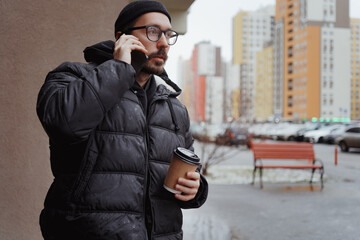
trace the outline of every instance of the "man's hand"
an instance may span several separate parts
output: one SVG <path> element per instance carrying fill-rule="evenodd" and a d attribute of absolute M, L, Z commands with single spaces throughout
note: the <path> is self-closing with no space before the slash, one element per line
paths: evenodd
<path fill-rule="evenodd" d="M 142 52 L 147 55 L 148 53 L 144 46 L 139 40 L 138 38 L 132 35 L 128 35 L 122 34 L 119 39 L 115 42 L 113 55 L 114 59 L 120 60 L 125 62 L 129 64 L 131 64 L 131 52 L 135 50 Z"/>
<path fill-rule="evenodd" d="M 182 201 L 189 201 L 195 198 L 196 195 L 198 191 L 200 184 L 200 174 L 197 172 L 188 172 L 186 176 L 186 178 L 179 178 L 178 180 L 178 184 L 176 184 L 175 189 L 183 193 L 179 193 L 175 194 L 176 198 Z"/>

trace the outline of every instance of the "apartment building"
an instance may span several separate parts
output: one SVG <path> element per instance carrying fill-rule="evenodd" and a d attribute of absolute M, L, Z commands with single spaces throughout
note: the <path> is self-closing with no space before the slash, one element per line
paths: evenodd
<path fill-rule="evenodd" d="M 192 102 L 194 98 L 194 92 L 192 83 L 193 81 L 193 72 L 191 71 L 192 65 L 191 61 L 190 59 L 186 60 L 184 60 L 180 57 L 178 60 L 178 74 L 177 79 L 179 80 L 178 85 L 181 86 L 182 92 L 180 96 L 179 97 L 180 100 L 187 108 L 190 116 L 192 116 L 194 112 L 193 106 Z"/>
<path fill-rule="evenodd" d="M 265 43 L 272 40 L 274 31 L 274 6 L 268 6 L 252 12 L 240 11 L 233 19 L 233 65 L 240 65 L 240 116 L 247 119 L 254 119 L 256 80 L 256 72 L 257 68 L 256 61 L 256 53 L 262 50 Z"/>
<path fill-rule="evenodd" d="M 354 120 L 360 120 L 360 109 L 359 111 L 360 105 L 360 62 L 360 19 L 352 19 L 350 20 L 351 32 L 351 119 Z"/>
<path fill-rule="evenodd" d="M 273 82 L 274 74 L 274 65 L 273 67 L 274 59 L 272 41 L 271 43 L 261 51 L 257 52 L 256 57 L 256 65 L 260 67 L 258 67 L 256 72 L 255 103 L 255 107 L 254 105 L 255 111 L 254 116 L 255 120 L 262 121 L 267 119 L 271 116 L 273 116 L 274 108 L 273 110 L 274 103 L 273 105 L 274 95 L 274 80 Z"/>
<path fill-rule="evenodd" d="M 283 95 L 282 117 L 303 120 L 312 118 L 323 119 L 350 119 L 350 39 L 349 16 L 349 0 L 276 0 L 276 29 L 282 31 L 283 39 L 276 38 L 276 41 L 283 41 L 283 52 L 279 53 L 279 48 L 275 48 L 275 55 L 282 55 L 282 66 L 283 70 L 282 79 L 278 77 L 276 81 L 282 81 Z M 274 45 L 280 46 L 281 42 Z M 279 74 L 278 69 L 275 73 Z"/>
<path fill-rule="evenodd" d="M 183 103 L 188 107 L 191 120 L 198 122 L 217 123 L 221 123 L 224 121 L 226 108 L 224 107 L 225 99 L 225 76 L 226 71 L 221 59 L 221 49 L 209 42 L 204 41 L 195 45 L 189 64 L 183 61 L 181 72 L 184 72 L 184 76 L 180 76 L 180 81 L 183 83 L 182 88 L 188 92 L 183 99 Z"/>
<path fill-rule="evenodd" d="M 284 42 L 284 23 L 283 25 L 284 20 L 281 18 L 277 20 L 276 19 L 274 28 L 275 28 L 274 32 L 273 45 L 273 67 L 274 65 L 273 72 L 273 116 L 276 118 L 281 118 L 283 111 L 283 96 L 284 74 L 284 48 L 283 50 Z"/>
<path fill-rule="evenodd" d="M 241 65 L 238 64 L 234 65 L 232 63 L 228 63 L 227 66 L 227 72 L 228 72 L 226 80 L 226 88 L 227 92 L 226 97 L 228 100 L 227 104 L 228 110 L 227 118 L 232 119 L 239 119 L 240 117 L 240 81 Z"/>

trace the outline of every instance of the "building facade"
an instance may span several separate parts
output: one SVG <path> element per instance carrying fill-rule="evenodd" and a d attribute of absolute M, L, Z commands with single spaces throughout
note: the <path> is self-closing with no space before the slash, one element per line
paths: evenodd
<path fill-rule="evenodd" d="M 233 19 L 233 65 L 240 65 L 240 116 L 247 119 L 254 119 L 256 80 L 256 53 L 262 50 L 265 43 L 272 40 L 274 32 L 274 6 L 268 6 L 252 12 L 240 11 Z"/>
<path fill-rule="evenodd" d="M 283 30 L 283 104 L 282 114 L 283 118 L 308 120 L 313 118 L 320 119 L 350 119 L 350 39 L 349 16 L 349 0 L 277 0 L 275 20 L 278 24 L 278 28 Z M 281 53 L 276 51 L 275 56 Z"/>
<path fill-rule="evenodd" d="M 237 64 L 233 65 L 232 63 L 228 63 L 227 66 L 228 72 L 226 80 L 227 85 L 227 93 L 226 98 L 228 98 L 228 104 L 227 106 L 229 110 L 227 116 L 230 121 L 234 119 L 239 119 L 240 117 L 240 85 L 241 65 Z"/>
<path fill-rule="evenodd" d="M 228 102 L 224 99 L 226 94 L 226 67 L 223 63 L 221 57 L 221 49 L 209 42 L 202 42 L 195 44 L 190 61 L 191 68 L 187 67 L 179 70 L 189 72 L 182 76 L 181 77 L 180 82 L 182 82 L 182 88 L 191 92 L 186 97 L 188 98 L 183 101 L 190 111 L 189 111 L 191 120 L 197 122 L 205 122 L 213 124 L 222 123 L 227 116 L 226 111 L 227 108 L 223 106 Z"/>
<path fill-rule="evenodd" d="M 189 113 L 189 116 L 192 116 L 194 112 L 192 101 L 194 98 L 194 92 L 192 82 L 193 76 L 193 72 L 191 71 L 192 65 L 191 60 L 184 60 L 180 57 L 178 61 L 178 78 L 177 76 L 179 86 L 182 86 L 182 92 L 180 96 L 179 97 L 180 101 L 186 106 Z"/>
<path fill-rule="evenodd" d="M 275 21 L 275 29 L 273 41 L 273 57 L 274 55 L 273 62 L 274 66 L 273 71 L 273 113 L 272 113 L 275 118 L 281 118 L 283 114 L 283 96 L 284 74 L 284 48 L 283 50 L 284 42 L 284 22 L 281 18 Z"/>
<path fill-rule="evenodd" d="M 258 121 L 263 121 L 267 119 L 271 116 L 273 116 L 274 111 L 273 106 L 274 106 L 273 102 L 274 98 L 274 67 L 273 63 L 274 63 L 273 47 L 270 43 L 269 46 L 265 47 L 262 51 L 258 51 L 256 55 L 256 65 L 262 67 L 258 67 L 256 73 L 256 83 L 255 100 L 255 104 L 254 109 L 255 107 L 254 119 Z"/>
<path fill-rule="evenodd" d="M 354 120 L 360 120 L 360 64 L 360 19 L 351 19 L 351 75 L 351 119 Z"/>

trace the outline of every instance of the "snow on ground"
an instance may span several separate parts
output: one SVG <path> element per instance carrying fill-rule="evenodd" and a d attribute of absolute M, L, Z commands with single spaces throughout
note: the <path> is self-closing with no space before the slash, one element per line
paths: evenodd
<path fill-rule="evenodd" d="M 253 166 L 227 165 L 216 165 L 209 168 L 208 173 L 207 179 L 210 184 L 247 184 L 251 183 L 253 174 Z M 290 182 L 288 183 L 301 182 L 308 182 L 311 177 L 311 172 L 312 171 L 308 170 L 277 169 L 263 169 L 263 182 L 278 183 L 283 183 Z M 316 171 L 313 178 L 313 182 L 318 182 L 320 179 L 320 175 Z M 259 170 L 257 170 L 256 175 L 255 182 L 259 182 Z"/>
<path fill-rule="evenodd" d="M 230 228 L 224 223 L 219 219 L 217 219 L 213 216 L 196 215 L 196 210 L 183 210 L 184 218 L 184 223 L 183 227 L 184 235 L 184 240 L 231 240 L 232 236 Z"/>
<path fill-rule="evenodd" d="M 210 216 L 202 215 L 200 216 L 196 214 L 196 210 L 183 210 L 184 220 L 183 230 L 184 232 L 184 240 L 233 240 L 231 230 L 222 220 L 209 215 Z M 253 166 L 227 165 L 216 165 L 208 168 L 208 176 L 205 176 L 210 184 L 248 184 L 252 182 Z M 311 171 L 302 170 L 280 169 L 263 169 L 263 182 L 281 183 L 308 182 L 311 176 Z M 319 174 L 316 172 L 313 178 L 313 182 L 319 182 L 320 180 Z M 259 183 L 259 173 L 257 170 L 255 183 Z"/>

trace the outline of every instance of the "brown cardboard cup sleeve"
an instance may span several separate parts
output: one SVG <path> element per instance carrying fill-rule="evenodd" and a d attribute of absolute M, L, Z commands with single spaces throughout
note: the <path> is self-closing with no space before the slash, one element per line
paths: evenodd
<path fill-rule="evenodd" d="M 175 185 L 176 185 L 179 178 L 181 177 L 185 178 L 187 172 L 195 171 L 200 164 L 200 160 L 198 156 L 193 152 L 185 148 L 179 147 L 174 150 L 172 159 L 165 179 L 164 184 L 164 188 L 169 191 L 173 193 L 182 193 L 176 190 L 175 189 Z"/>

